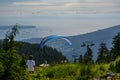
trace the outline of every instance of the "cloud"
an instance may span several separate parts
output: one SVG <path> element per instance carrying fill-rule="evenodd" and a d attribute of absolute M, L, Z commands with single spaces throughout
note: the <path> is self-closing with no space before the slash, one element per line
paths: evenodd
<path fill-rule="evenodd" d="M 57 14 L 89 14 L 106 13 L 120 13 L 120 8 L 119 8 L 120 6 L 119 5 L 120 1 L 118 0 L 41 0 L 37 1 L 39 0 L 35 0 L 33 1 L 23 1 L 13 2 L 10 4 L 0 7 L 0 13 L 1 11 L 0 15 L 29 15 L 27 16 L 32 15 L 43 15 L 41 14 L 49 15 L 54 14 L 52 15 Z"/>
<path fill-rule="evenodd" d="M 26 6 L 39 6 L 37 5 L 44 6 L 50 6 L 52 4 L 41 2 L 35 2 L 31 1 L 33 2 L 13 2 L 13 5 L 19 6 L 23 6 L 21 5 Z"/>

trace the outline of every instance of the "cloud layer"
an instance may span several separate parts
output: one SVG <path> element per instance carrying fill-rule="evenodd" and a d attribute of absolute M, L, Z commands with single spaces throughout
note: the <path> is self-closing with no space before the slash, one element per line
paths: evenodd
<path fill-rule="evenodd" d="M 26 0 L 28 1 L 20 1 L 12 2 L 6 5 L 1 5 L 0 8 L 0 13 L 1 11 L 0 15 L 40 15 L 44 14 L 45 15 L 66 14 L 89 14 L 106 13 L 120 13 L 120 7 L 119 9 L 120 5 L 119 7 L 120 1 L 118 0 L 38 0 L 30 1 Z M 0 4 L 2 4 L 1 2 Z"/>

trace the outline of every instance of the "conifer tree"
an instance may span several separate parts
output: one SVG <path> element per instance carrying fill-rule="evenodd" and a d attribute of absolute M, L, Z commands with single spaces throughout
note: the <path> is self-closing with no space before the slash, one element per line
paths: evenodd
<path fill-rule="evenodd" d="M 79 63 L 83 63 L 83 56 L 81 54 L 79 57 Z"/>
<path fill-rule="evenodd" d="M 86 47 L 87 50 L 83 57 L 83 59 L 84 57 L 83 62 L 88 64 L 89 63 L 93 63 L 94 62 L 92 58 L 93 56 L 93 52 L 91 48 L 90 47 L 90 46 L 94 46 L 95 44 L 93 42 L 89 41 L 84 41 L 86 42 L 82 42 L 84 43 L 80 46 L 82 47 Z"/>
<path fill-rule="evenodd" d="M 3 49 L 6 51 L 11 50 L 16 47 L 14 40 L 14 39 L 16 35 L 19 31 L 18 30 L 18 25 L 16 25 L 18 24 L 14 25 L 10 33 L 9 30 L 6 35 L 4 40 Z"/>
<path fill-rule="evenodd" d="M 27 77 L 26 76 L 26 72 L 23 72 L 25 71 L 21 69 L 24 69 L 20 66 L 21 62 L 21 58 L 20 55 L 18 55 L 16 48 L 16 44 L 14 40 L 15 37 L 18 31 L 18 27 L 19 26 L 15 25 L 10 32 L 7 33 L 5 39 L 4 40 L 3 47 L 3 51 L 0 51 L 0 62 L 2 63 L 4 70 L 2 76 L 0 76 L 0 80 L 23 80 L 23 79 L 27 80 L 29 78 Z"/>
<path fill-rule="evenodd" d="M 84 56 L 84 63 L 92 63 L 93 62 L 93 58 L 92 60 L 93 55 L 91 54 L 93 54 L 92 50 L 89 46 L 88 44 L 87 49 L 87 50 Z"/>
<path fill-rule="evenodd" d="M 99 52 L 98 53 L 98 57 L 96 61 L 98 63 L 108 63 L 110 58 L 108 57 L 110 57 L 108 48 L 107 48 L 105 43 L 103 41 L 100 45 Z"/>
<path fill-rule="evenodd" d="M 113 39 L 113 43 L 112 41 L 113 46 L 110 53 L 111 54 L 110 57 L 111 55 L 111 60 L 114 61 L 119 55 L 120 57 L 120 32 L 118 33 L 117 34 Z"/>

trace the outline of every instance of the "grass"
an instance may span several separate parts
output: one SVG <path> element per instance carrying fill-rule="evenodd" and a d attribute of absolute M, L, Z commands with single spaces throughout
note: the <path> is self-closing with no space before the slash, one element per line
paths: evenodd
<path fill-rule="evenodd" d="M 35 73 L 30 75 L 31 79 L 29 80 L 93 80 L 100 77 L 101 76 L 105 75 L 108 72 L 106 71 L 111 71 L 115 73 L 120 73 L 120 68 L 119 70 L 120 62 L 120 58 L 116 59 L 115 61 L 108 64 L 86 64 L 72 63 L 62 64 L 58 64 L 43 68 L 39 67 L 36 67 Z M 120 79 L 120 76 L 119 78 L 118 80 Z"/>
<path fill-rule="evenodd" d="M 99 65 L 93 64 L 88 65 L 80 64 L 72 64 L 68 63 L 70 64 L 60 64 L 53 66 L 51 66 L 43 68 L 37 67 L 35 72 L 36 73 L 32 74 L 31 78 L 34 80 L 37 79 L 35 80 L 40 80 L 38 79 L 43 80 L 90 80 L 98 77 L 104 74 L 108 71 L 109 67 L 109 65 L 107 64 L 101 65 L 103 64 Z"/>

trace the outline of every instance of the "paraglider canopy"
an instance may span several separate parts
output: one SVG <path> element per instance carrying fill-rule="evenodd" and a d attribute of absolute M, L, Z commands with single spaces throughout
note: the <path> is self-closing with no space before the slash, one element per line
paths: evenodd
<path fill-rule="evenodd" d="M 45 44 L 46 43 L 50 40 L 57 38 L 59 38 L 65 40 L 69 45 L 73 45 L 72 44 L 70 41 L 70 40 L 63 36 L 53 35 L 48 36 L 43 38 L 42 39 L 40 43 L 40 48 L 43 48 Z"/>

